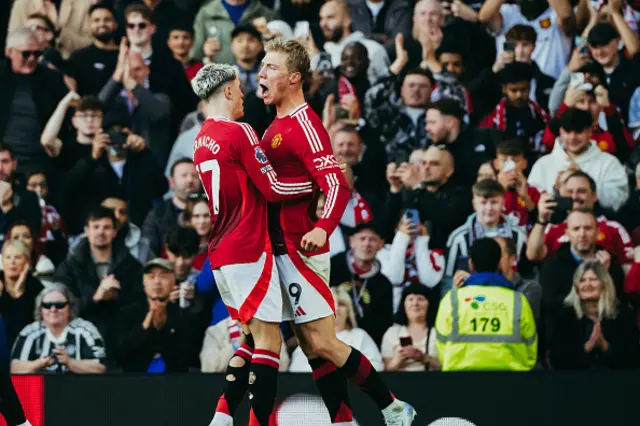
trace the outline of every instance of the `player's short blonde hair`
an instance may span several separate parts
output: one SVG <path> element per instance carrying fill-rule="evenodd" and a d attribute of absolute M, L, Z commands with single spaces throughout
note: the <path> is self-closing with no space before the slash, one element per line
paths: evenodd
<path fill-rule="evenodd" d="M 301 43 L 296 40 L 290 40 L 286 41 L 281 38 L 277 38 L 270 41 L 266 44 L 264 49 L 266 53 L 270 52 L 281 53 L 287 56 L 286 63 L 287 68 L 290 73 L 301 73 L 301 83 L 307 81 L 310 71 L 310 58 L 306 49 Z"/>

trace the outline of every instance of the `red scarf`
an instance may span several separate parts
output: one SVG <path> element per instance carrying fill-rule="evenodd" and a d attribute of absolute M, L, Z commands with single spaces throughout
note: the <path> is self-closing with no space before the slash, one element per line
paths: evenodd
<path fill-rule="evenodd" d="M 483 127 L 491 127 L 504 132 L 507 127 L 506 106 L 507 99 L 505 96 L 498 104 L 492 113 L 486 116 L 479 126 Z M 538 115 L 545 125 L 549 122 L 549 116 L 540 105 L 529 99 L 528 104 L 529 108 L 534 118 Z"/>
<path fill-rule="evenodd" d="M 338 83 L 338 98 L 341 105 L 342 105 L 342 101 L 343 97 L 347 95 L 351 95 L 358 101 L 358 99 L 354 85 L 344 76 L 340 76 Z M 361 110 L 360 106 L 358 102 L 358 112 L 362 111 Z"/>

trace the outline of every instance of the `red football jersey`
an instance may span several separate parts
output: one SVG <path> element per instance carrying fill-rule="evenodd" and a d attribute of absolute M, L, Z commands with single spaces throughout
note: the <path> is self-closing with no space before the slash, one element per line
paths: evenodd
<path fill-rule="evenodd" d="M 599 230 L 596 245 L 605 250 L 612 256 L 617 263 L 622 264 L 629 264 L 634 262 L 634 246 L 629 234 L 618 222 L 608 220 L 603 216 L 597 217 L 597 223 Z M 568 238 L 565 233 L 566 229 L 566 222 L 555 225 L 547 225 L 545 233 L 545 244 L 548 250 L 548 255 L 552 254 L 563 244 L 569 242 Z"/>
<path fill-rule="evenodd" d="M 206 119 L 194 143 L 194 161 L 209 201 L 209 209 L 211 214 L 212 228 L 209 238 L 209 256 L 212 270 L 225 265 L 256 262 L 264 252 L 272 252 L 268 235 L 267 220 L 267 201 L 278 201 L 312 193 L 312 183 L 307 179 L 289 179 L 285 182 L 279 180 L 268 159 L 260 147 L 258 138 L 255 132 L 248 124 L 235 122 L 222 118 Z"/>
<path fill-rule="evenodd" d="M 506 215 L 510 215 L 518 219 L 518 225 L 525 227 L 529 226 L 529 212 L 526 207 L 524 200 L 516 192 L 510 191 L 505 191 L 505 204 L 502 212 Z M 528 195 L 536 206 L 540 198 L 540 192 L 534 186 L 528 186 Z"/>
<path fill-rule="evenodd" d="M 300 250 L 305 256 L 329 252 L 328 240 L 324 247 L 316 252 L 304 252 L 299 244 L 303 236 L 315 227 L 323 228 L 329 237 L 339 223 L 350 197 L 350 193 L 345 179 L 333 152 L 329 137 L 320 119 L 306 102 L 287 116 L 276 118 L 266 131 L 262 139 L 261 146 L 268 156 L 276 172 L 283 178 L 296 178 L 300 180 L 312 179 L 315 183 L 314 194 L 272 205 L 269 210 L 269 227 L 272 243 L 277 254 L 283 254 L 289 251 Z M 321 216 L 315 221 L 315 210 L 320 189 L 327 196 Z"/>

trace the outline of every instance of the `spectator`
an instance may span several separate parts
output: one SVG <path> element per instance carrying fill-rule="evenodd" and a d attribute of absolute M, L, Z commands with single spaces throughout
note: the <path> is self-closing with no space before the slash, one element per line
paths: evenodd
<path fill-rule="evenodd" d="M 0 279 L 3 288 L 0 293 L 0 311 L 5 325 L 7 342 L 13 343 L 22 329 L 33 321 L 32 310 L 35 299 L 43 288 L 41 282 L 32 275 L 30 271 L 31 254 L 29 248 L 19 240 L 8 240 L 3 244 L 2 253 L 2 270 L 0 274 Z"/>
<path fill-rule="evenodd" d="M 235 65 L 238 70 L 238 73 L 244 92 L 255 91 L 258 86 L 258 75 L 261 66 L 260 60 L 263 53 L 262 36 L 260 32 L 252 25 L 239 25 L 232 31 L 231 38 L 231 49 L 235 59 Z"/>
<path fill-rule="evenodd" d="M 37 236 L 40 234 L 42 215 L 37 195 L 24 189 L 21 184 L 21 180 L 22 176 L 16 171 L 18 167 L 18 162 L 11 147 L 0 142 L 0 220 L 0 235 L 4 237 L 7 233 L 8 227 L 18 220 L 24 220 L 34 232 Z"/>
<path fill-rule="evenodd" d="M 121 117 L 124 125 L 143 138 L 158 165 L 163 165 L 167 160 L 171 147 L 171 101 L 165 93 L 154 93 L 145 86 L 149 76 L 149 68 L 143 60 L 139 53 L 129 52 L 125 46 L 121 46 L 118 62 L 113 76 L 102 89 L 99 94 L 99 99 L 103 102 L 108 113 Z"/>
<path fill-rule="evenodd" d="M 325 3 L 320 10 L 320 25 L 326 40 L 324 48 L 332 57 L 332 62 L 334 67 L 338 67 L 343 60 L 343 51 L 347 45 L 356 42 L 361 43 L 366 49 L 369 59 L 367 76 L 371 84 L 374 84 L 379 78 L 387 75 L 390 62 L 387 54 L 383 47 L 374 40 L 366 38 L 364 34 L 358 31 L 352 32 L 351 27 L 352 21 L 351 12 L 348 4 L 340 0 L 332 0 Z"/>
<path fill-rule="evenodd" d="M 428 246 L 432 249 L 444 249 L 450 233 L 463 223 L 472 211 L 469 190 L 451 180 L 454 170 L 454 163 L 451 153 L 440 146 L 433 146 L 425 151 L 421 160 L 420 173 L 416 180 L 416 174 L 406 166 L 401 166 L 397 168 L 395 163 L 390 163 L 387 167 L 387 176 L 390 186 L 390 192 L 387 199 L 387 210 L 388 220 L 392 222 L 400 219 L 402 207 L 409 209 L 417 208 L 420 216 L 420 223 L 425 224 L 428 234 Z M 405 191 L 401 192 L 404 184 Z"/>
<path fill-rule="evenodd" d="M 402 36 L 396 36 L 396 58 L 389 68 L 389 75 L 378 80 L 366 93 L 364 105 L 365 117 L 369 126 L 378 131 L 380 135 L 379 139 L 387 151 L 387 161 L 401 163 L 415 148 L 426 148 L 430 141 L 426 129 L 426 108 L 429 102 L 434 84 L 434 80 L 431 73 L 420 68 L 404 71 L 409 58 L 407 51 L 402 47 Z"/>
<path fill-rule="evenodd" d="M 26 28 L 20 28 L 11 32 L 7 39 L 6 60 L 0 61 L 0 85 L 4 88 L 0 95 L 0 118 L 0 129 L 1 141 L 10 146 L 19 161 L 20 172 L 25 173 L 33 171 L 49 171 L 52 167 L 52 163 L 39 143 L 41 135 L 47 121 L 60 101 L 68 91 L 60 74 L 37 62 L 42 52 L 37 50 L 39 44 L 36 33 Z"/>
<path fill-rule="evenodd" d="M 192 80 L 196 74 L 203 66 L 202 62 L 196 59 L 189 59 L 189 53 L 194 43 L 194 33 L 192 27 L 183 23 L 174 23 L 171 27 L 169 31 L 167 44 L 175 59 L 179 61 L 183 66 L 188 79 Z"/>
<path fill-rule="evenodd" d="M 167 181 L 154 159 L 150 150 L 146 148 L 144 139 L 127 128 L 119 117 L 114 117 L 112 122 L 107 121 L 102 130 L 96 133 L 93 139 L 91 157 L 81 159 L 66 175 L 65 187 L 67 194 L 74 194 L 73 202 L 77 206 L 80 214 L 85 214 L 88 208 L 98 204 L 107 197 L 115 196 L 126 200 L 130 205 L 130 216 L 133 223 L 141 226 L 154 201 L 161 198 L 168 188 Z"/>
<path fill-rule="evenodd" d="M 172 191 L 172 197 L 164 202 L 156 204 L 151 210 L 145 219 L 142 229 L 143 237 L 149 241 L 150 247 L 153 253 L 161 253 L 162 249 L 162 245 L 169 230 L 177 224 L 179 215 L 185 209 L 185 204 L 190 194 L 195 193 L 200 191 L 201 186 L 198 174 L 192 160 L 186 157 L 175 162 L 172 167 L 169 181 L 169 185 Z"/>
<path fill-rule="evenodd" d="M 450 234 L 445 254 L 447 262 L 444 274 L 446 278 L 453 277 L 454 271 L 467 269 L 468 258 L 476 241 L 484 237 L 493 238 L 497 236 L 514 239 L 516 246 L 516 264 L 520 273 L 524 276 L 528 276 L 531 272 L 531 267 L 525 260 L 527 234 L 525 229 L 517 225 L 515 221 L 502 213 L 504 209 L 504 190 L 500 184 L 492 180 L 483 180 L 473 186 L 473 206 L 475 213 L 470 216 L 465 223 Z"/>
<path fill-rule="evenodd" d="M 348 0 L 347 4 L 351 10 L 352 24 L 353 31 L 359 31 L 363 33 L 365 37 L 373 39 L 382 44 L 394 38 L 397 34 L 401 33 L 408 36 L 411 28 L 411 2 L 404 0 L 379 0 L 367 2 L 364 0 Z"/>
<path fill-rule="evenodd" d="M 231 48 L 231 34 L 234 28 L 239 25 L 250 25 L 256 18 L 265 18 L 265 23 L 275 18 L 275 13 L 258 0 L 213 0 L 202 5 L 197 14 L 194 22 L 195 42 L 190 55 L 193 59 L 202 59 L 206 57 L 208 61 L 234 64 L 234 58 Z"/>
<path fill-rule="evenodd" d="M 635 319 L 624 305 L 617 303 L 616 292 L 612 279 L 605 266 L 599 260 L 587 260 L 579 265 L 574 274 L 570 293 L 564 300 L 564 308 L 559 315 L 551 331 L 552 339 L 550 350 L 550 361 L 553 368 L 559 370 L 590 370 L 637 369 L 640 352 L 638 345 L 638 331 Z"/>
<path fill-rule="evenodd" d="M 536 363 L 538 340 L 535 321 L 531 308 L 525 296 L 514 291 L 513 284 L 502 275 L 498 273 L 500 260 L 502 256 L 499 244 L 490 238 L 479 238 L 471 248 L 471 258 L 469 266 L 472 273 L 464 282 L 460 289 L 453 289 L 445 295 L 440 304 L 435 324 L 437 350 L 443 371 L 505 370 L 514 371 L 527 371 L 532 369 Z M 500 312 L 496 313 L 496 304 L 501 306 Z"/>
<path fill-rule="evenodd" d="M 183 68 L 182 64 L 175 59 L 169 50 L 164 47 L 155 50 L 152 45 L 152 36 L 157 32 L 153 17 L 153 13 L 145 4 L 132 4 L 125 9 L 126 31 L 129 51 L 140 54 L 145 63 L 149 68 L 148 80 L 143 85 L 155 94 L 165 94 L 171 101 L 172 112 L 171 127 L 171 136 L 175 136 L 180 122 L 184 116 L 195 108 L 198 102 L 197 98 L 191 89 Z M 167 40 L 165 36 L 162 40 Z"/>
<path fill-rule="evenodd" d="M 528 166 L 528 162 L 525 156 L 526 149 L 522 140 L 516 139 L 512 139 L 500 143 L 497 147 L 497 158 L 492 162 L 498 172 L 496 179 L 505 189 L 505 207 L 504 214 L 513 216 L 518 222 L 520 226 L 527 227 L 534 222 L 535 216 L 533 215 L 540 197 L 540 192 L 534 187 L 528 185 L 524 172 Z"/>
<path fill-rule="evenodd" d="M 113 9 L 106 2 L 100 2 L 91 6 L 89 10 L 89 21 L 93 43 L 72 53 L 67 65 L 71 75 L 77 81 L 77 92 L 83 96 L 91 95 L 96 96 L 108 81 L 115 70 L 118 58 L 118 44 L 116 40 L 118 28 Z"/>
<path fill-rule="evenodd" d="M 497 180 L 497 172 L 493 166 L 493 161 L 488 161 L 490 162 L 483 163 L 478 170 L 477 177 L 475 183 L 477 183 L 483 180 Z"/>
<path fill-rule="evenodd" d="M 123 7 L 125 18 L 127 13 L 127 7 L 135 4 L 147 6 L 153 15 L 154 26 L 156 27 L 154 37 L 154 45 L 161 45 L 165 43 L 169 36 L 172 27 L 178 22 L 192 22 L 195 11 L 190 12 L 191 6 L 195 7 L 197 2 L 190 1 L 174 0 L 114 0 L 118 14 L 119 21 L 123 19 L 122 12 Z"/>
<path fill-rule="evenodd" d="M 212 228 L 211 216 L 208 205 L 208 201 L 205 195 L 197 194 L 193 194 L 187 202 L 181 220 L 185 226 L 192 227 L 196 232 L 200 241 L 195 257 L 193 259 L 192 265 L 195 270 L 200 271 L 208 255 L 209 236 Z M 175 274 L 178 274 L 177 269 Z"/>
<path fill-rule="evenodd" d="M 51 278 L 55 270 L 55 265 L 47 256 L 41 253 L 40 242 L 25 222 L 17 221 L 9 229 L 4 241 L 14 240 L 19 241 L 25 245 L 29 252 L 30 266 L 32 270 L 32 275 L 39 280 L 47 287 L 51 284 Z"/>
<path fill-rule="evenodd" d="M 500 73 L 500 78 L 504 97 L 490 114 L 481 123 L 481 127 L 491 127 L 501 131 L 508 138 L 521 138 L 529 143 L 528 149 L 538 153 L 543 152 L 542 139 L 549 117 L 541 106 L 529 98 L 531 87 L 531 81 L 533 77 L 533 68 L 530 64 L 515 62 L 505 66 Z"/>
<path fill-rule="evenodd" d="M 382 371 L 384 367 L 379 349 L 369 334 L 358 326 L 352 301 L 350 296 L 343 288 L 332 288 L 333 296 L 336 302 L 336 318 L 334 324 L 337 337 L 342 341 L 358 350 L 371 361 L 374 368 L 378 371 Z M 288 371 L 297 373 L 312 372 L 311 368 L 306 357 L 298 345 L 291 356 L 291 363 Z"/>
<path fill-rule="evenodd" d="M 64 221 L 56 208 L 48 202 L 49 198 L 49 186 L 47 176 L 43 173 L 33 173 L 27 177 L 26 189 L 38 195 L 42 217 L 40 235 L 33 235 L 37 239 L 37 243 L 40 251 L 50 257 L 54 264 L 58 264 L 63 260 L 68 248 L 68 238 Z"/>
<path fill-rule="evenodd" d="M 562 244 L 568 241 L 567 233 L 567 223 L 563 220 L 559 223 L 549 223 L 564 212 L 556 211 L 556 202 L 549 194 L 542 194 L 538 206 L 538 219 L 529 237 L 527 249 L 527 257 L 533 261 L 541 261 L 557 251 Z M 624 227 L 615 221 L 610 220 L 603 214 L 598 214 L 597 219 L 597 243 L 613 257 L 614 262 L 622 265 L 624 270 L 628 271 L 633 259 L 634 246 L 630 237 Z M 573 208 L 583 208 L 600 212 L 601 210 L 597 205 L 596 185 L 594 180 L 584 172 L 578 170 L 571 173 L 567 176 L 562 184 L 560 192 L 561 196 L 569 196 L 572 200 Z"/>
<path fill-rule="evenodd" d="M 132 257 L 124 246 L 113 244 L 116 234 L 116 220 L 112 210 L 104 207 L 99 207 L 89 213 L 85 229 L 86 241 L 82 241 L 70 252 L 65 260 L 57 269 L 54 279 L 66 285 L 79 300 L 79 315 L 95 325 L 109 347 L 116 332 L 116 321 L 121 309 L 141 297 L 142 291 L 140 287 L 141 265 Z"/>
<path fill-rule="evenodd" d="M 619 221 L 624 227 L 627 230 L 631 232 L 633 241 L 635 245 L 640 245 L 640 163 L 638 163 L 634 169 L 635 187 L 631 193 L 629 198 L 625 204 L 618 213 L 617 217 Z"/>
<path fill-rule="evenodd" d="M 479 21 L 488 25 L 491 31 L 497 34 L 496 43 L 498 54 L 502 51 L 506 33 L 514 26 L 518 24 L 529 25 L 536 29 L 538 42 L 532 57 L 544 73 L 554 78 L 558 78 L 562 70 L 566 65 L 569 57 L 571 46 L 571 37 L 575 28 L 575 16 L 569 0 L 560 0 L 549 3 L 542 1 L 520 1 L 515 4 L 505 4 L 505 0 L 489 0 L 483 4 L 478 16 Z"/>
<path fill-rule="evenodd" d="M 39 50 L 46 51 L 46 50 L 55 48 L 56 30 L 55 25 L 49 18 L 49 17 L 40 13 L 33 13 L 28 16 L 24 26 L 35 32 L 40 42 Z"/>
<path fill-rule="evenodd" d="M 200 273 L 199 269 L 194 268 L 193 263 L 199 248 L 200 238 L 196 231 L 191 227 L 176 226 L 168 233 L 164 250 L 164 256 L 173 266 L 174 273 L 179 286 L 187 285 L 187 300 L 192 300 L 194 296 L 194 286 Z M 172 303 L 178 300 L 179 292 L 173 291 L 172 294 Z"/>
<path fill-rule="evenodd" d="M 558 173 L 569 168 L 579 168 L 595 180 L 601 207 L 617 210 L 623 205 L 628 197 L 628 183 L 624 168 L 616 158 L 610 154 L 601 151 L 595 143 L 590 140 L 593 119 L 590 113 L 573 108 L 566 110 L 560 119 L 560 136 L 556 141 L 552 152 L 540 158 L 533 166 L 528 179 L 529 185 L 537 187 L 539 190 L 553 193 Z"/>
<path fill-rule="evenodd" d="M 426 130 L 435 144 L 444 144 L 453 156 L 457 173 L 454 177 L 455 181 L 466 186 L 472 185 L 476 178 L 480 165 L 495 158 L 495 147 L 499 139 L 499 135 L 495 129 L 480 129 L 472 125 L 466 125 L 463 121 L 465 112 L 455 100 L 449 99 L 443 99 L 428 105 L 426 119 L 427 123 Z"/>
<path fill-rule="evenodd" d="M 24 27 L 30 14 L 35 13 L 40 13 L 48 17 L 55 25 L 56 31 L 60 31 L 58 42 L 58 47 L 66 59 L 71 53 L 76 50 L 88 46 L 91 42 L 91 33 L 88 16 L 90 8 L 92 4 L 91 0 L 61 0 L 57 2 L 44 1 L 40 2 L 35 2 L 28 0 L 14 0 L 9 26 L 9 32 L 13 32 L 17 29 Z"/>
<path fill-rule="evenodd" d="M 189 355 L 192 348 L 202 343 L 202 335 L 197 339 L 192 334 L 190 313 L 169 302 L 169 296 L 176 283 L 173 267 L 169 261 L 156 258 L 144 264 L 144 289 L 146 301 L 133 304 L 121 313 L 119 319 L 120 329 L 117 334 L 116 357 L 125 372 L 149 372 L 153 373 L 174 372 L 186 372 L 190 361 Z"/>
<path fill-rule="evenodd" d="M 94 325 L 78 317 L 78 308 L 77 301 L 73 295 L 65 286 L 58 284 L 41 291 L 35 301 L 35 322 L 28 325 L 21 331 L 12 349 L 11 374 L 32 374 L 53 373 L 100 374 L 106 371 L 104 364 L 106 354 L 103 339 Z"/>
<path fill-rule="evenodd" d="M 404 289 L 396 317 L 395 324 L 386 331 L 383 337 L 381 348 L 386 371 L 419 371 L 440 370 L 440 364 L 436 347 L 436 331 L 432 326 L 434 314 L 429 314 L 429 308 L 433 299 L 431 294 L 424 286 L 414 283 Z"/>
<path fill-rule="evenodd" d="M 331 267 L 330 286 L 342 288 L 351 295 L 356 314 L 356 319 L 361 328 L 369 334 L 378 345 L 380 344 L 383 334 L 392 323 L 393 311 L 393 290 L 389 281 L 382 272 L 382 264 L 375 258 L 383 245 L 383 241 L 372 222 L 359 224 L 354 230 L 349 240 L 351 249 L 347 252 L 336 255 L 331 258 Z"/>

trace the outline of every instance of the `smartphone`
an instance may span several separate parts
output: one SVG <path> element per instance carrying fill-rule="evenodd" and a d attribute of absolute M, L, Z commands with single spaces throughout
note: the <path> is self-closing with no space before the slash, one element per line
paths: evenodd
<path fill-rule="evenodd" d="M 420 223 L 420 219 L 418 210 L 416 209 L 406 209 L 404 213 L 404 217 L 410 222 L 415 225 L 416 229 L 418 227 Z"/>
<path fill-rule="evenodd" d="M 570 85 L 572 88 L 576 88 L 585 83 L 585 77 L 584 73 L 578 72 L 574 73 L 570 73 Z"/>
<path fill-rule="evenodd" d="M 109 145 L 113 147 L 114 149 L 119 150 L 123 149 L 124 145 L 126 144 L 127 136 L 129 136 L 125 133 L 120 131 L 110 131 L 106 133 L 110 139 Z"/>
<path fill-rule="evenodd" d="M 508 172 L 516 169 L 516 163 L 512 160 L 508 160 L 504 162 L 502 166 L 502 171 L 504 172 Z"/>
<path fill-rule="evenodd" d="M 505 52 L 509 52 L 513 53 L 515 50 L 515 42 L 511 41 L 505 41 L 503 44 L 503 51 Z"/>
<path fill-rule="evenodd" d="M 555 196 L 553 200 L 558 204 L 554 209 L 554 213 L 552 215 L 550 219 L 550 223 L 554 224 L 558 224 L 563 223 L 566 219 L 570 210 L 572 210 L 573 206 L 573 200 L 569 197 L 565 197 Z"/>
<path fill-rule="evenodd" d="M 310 30 L 310 25 L 308 21 L 298 21 L 295 26 L 294 33 L 295 38 L 306 38 L 309 36 Z"/>
<path fill-rule="evenodd" d="M 470 272 L 469 261 L 469 257 L 465 256 L 459 256 L 456 260 L 456 266 L 455 271 L 463 271 L 471 273 Z"/>
<path fill-rule="evenodd" d="M 401 347 L 411 346 L 412 344 L 412 338 L 409 336 L 405 337 L 400 337 L 399 339 Z"/>
<path fill-rule="evenodd" d="M 339 103 L 335 103 L 336 115 L 336 120 L 345 120 L 349 118 L 349 116 L 348 111 L 343 108 L 342 107 Z"/>

